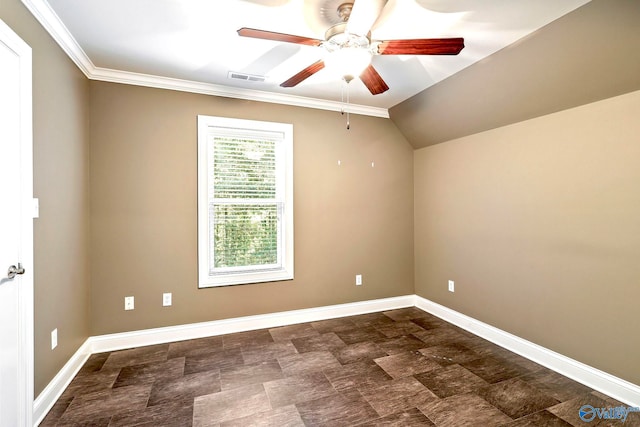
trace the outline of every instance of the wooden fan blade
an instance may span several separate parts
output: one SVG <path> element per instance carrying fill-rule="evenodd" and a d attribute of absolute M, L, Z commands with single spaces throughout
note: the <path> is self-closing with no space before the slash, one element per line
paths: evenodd
<path fill-rule="evenodd" d="M 412 55 L 457 55 L 464 47 L 464 38 L 440 38 L 438 39 L 419 39 L 397 40 L 382 41 L 378 46 L 378 54 L 385 55 L 403 54 Z"/>
<path fill-rule="evenodd" d="M 237 32 L 240 36 L 284 42 L 314 46 L 319 46 L 323 42 L 322 40 L 310 38 L 287 34 L 242 27 Z"/>
<path fill-rule="evenodd" d="M 386 83 L 372 65 L 369 65 L 362 73 L 360 76 L 361 80 L 373 95 L 381 94 L 389 89 L 388 85 Z"/>
<path fill-rule="evenodd" d="M 282 87 L 293 87 L 300 83 L 309 77 L 321 70 L 325 67 L 324 60 L 320 60 L 307 67 L 284 82 L 279 85 Z"/>

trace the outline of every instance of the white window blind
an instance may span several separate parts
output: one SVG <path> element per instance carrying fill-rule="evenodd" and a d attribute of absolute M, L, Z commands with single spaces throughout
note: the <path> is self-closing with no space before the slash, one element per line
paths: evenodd
<path fill-rule="evenodd" d="M 291 125 L 199 116 L 199 217 L 206 216 L 206 225 L 203 218 L 199 218 L 199 226 L 206 229 L 206 236 L 199 230 L 199 252 L 200 286 L 214 286 L 289 279 L 293 277 L 292 164 L 292 154 Z M 206 270 L 204 264 L 204 252 L 206 252 Z M 202 177 L 204 168 L 207 176 Z M 202 200 L 205 193 L 206 189 L 206 200 Z"/>

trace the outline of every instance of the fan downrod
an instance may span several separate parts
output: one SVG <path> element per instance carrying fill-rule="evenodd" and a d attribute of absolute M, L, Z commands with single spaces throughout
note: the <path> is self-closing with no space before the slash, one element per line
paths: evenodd
<path fill-rule="evenodd" d="M 339 5 L 336 12 L 342 21 L 328 28 L 325 33 L 325 42 L 331 42 L 339 47 L 348 46 L 355 46 L 363 48 L 368 48 L 370 44 L 370 34 L 363 36 L 358 36 L 354 34 L 349 34 L 346 32 L 347 28 L 347 23 L 352 12 L 354 3 L 352 2 L 346 2 Z"/>
<path fill-rule="evenodd" d="M 339 6 L 338 5 L 337 12 L 339 16 L 342 20 L 343 22 L 347 22 L 349 18 L 353 8 L 353 3 L 351 2 L 347 2 L 349 3 L 344 3 Z"/>

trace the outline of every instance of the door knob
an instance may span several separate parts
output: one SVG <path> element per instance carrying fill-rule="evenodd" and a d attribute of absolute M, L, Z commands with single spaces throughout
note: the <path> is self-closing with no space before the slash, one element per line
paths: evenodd
<path fill-rule="evenodd" d="M 17 268 L 15 265 L 11 265 L 8 270 L 7 274 L 7 278 L 9 279 L 13 279 L 16 275 L 21 275 L 25 273 L 25 269 L 22 267 L 21 263 L 18 263 Z"/>

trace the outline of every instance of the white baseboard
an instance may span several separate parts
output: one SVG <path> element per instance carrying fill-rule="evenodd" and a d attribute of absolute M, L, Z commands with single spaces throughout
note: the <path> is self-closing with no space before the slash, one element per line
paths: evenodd
<path fill-rule="evenodd" d="M 415 300 L 415 306 L 461 328 L 561 374 L 633 407 L 640 407 L 640 386 L 634 384 L 587 365 L 558 353 L 482 322 L 441 305 L 416 295 Z"/>
<path fill-rule="evenodd" d="M 164 343 L 288 325 L 415 306 L 442 319 L 570 378 L 634 407 L 640 407 L 640 386 L 631 383 L 535 344 L 448 308 L 416 295 L 408 295 L 397 297 L 297 310 L 168 327 L 89 337 L 61 370 L 34 401 L 34 425 L 39 425 L 91 354 L 96 353 Z"/>
<path fill-rule="evenodd" d="M 226 334 L 295 324 L 329 319 L 394 309 L 414 306 L 414 295 L 404 296 L 327 306 L 266 314 L 241 317 L 221 320 L 137 331 L 97 336 L 89 338 L 92 353 L 111 351 L 129 348 Z"/>
<path fill-rule="evenodd" d="M 33 421 L 35 426 L 39 425 L 75 376 L 85 363 L 91 354 L 89 339 L 87 339 L 74 354 L 53 379 L 38 396 L 34 401 L 33 408 Z"/>
<path fill-rule="evenodd" d="M 39 425 L 91 354 L 123 349 L 226 334 L 295 324 L 369 313 L 414 306 L 414 295 L 403 296 L 313 308 L 235 318 L 191 324 L 89 337 L 84 343 L 34 401 L 34 425 Z"/>

